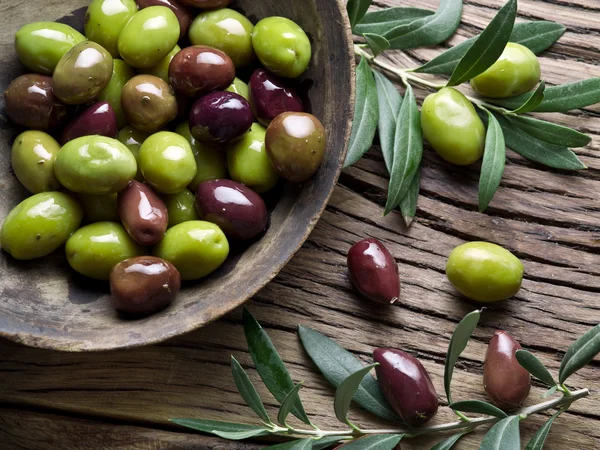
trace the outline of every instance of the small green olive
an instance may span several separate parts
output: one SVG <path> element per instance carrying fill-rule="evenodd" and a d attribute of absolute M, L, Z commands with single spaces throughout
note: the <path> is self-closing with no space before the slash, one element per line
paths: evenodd
<path fill-rule="evenodd" d="M 196 204 L 195 195 L 187 189 L 185 189 L 177 194 L 169 195 L 163 195 L 161 196 L 167 206 L 169 222 L 168 227 L 170 228 L 185 222 L 201 220 L 196 208 Z"/>
<path fill-rule="evenodd" d="M 182 50 L 177 44 L 170 53 L 165 57 L 156 65 L 150 68 L 146 69 L 138 69 L 138 73 L 142 74 L 146 74 L 155 76 L 161 79 L 167 83 L 169 83 L 169 69 L 171 62 L 177 53 L 178 53 Z"/>
<path fill-rule="evenodd" d="M 82 194 L 77 194 L 76 196 L 83 208 L 84 214 L 84 219 L 87 223 L 106 222 L 104 221 L 118 222 L 121 220 L 118 213 L 117 200 L 117 193 L 113 194 L 100 195 Z"/>
<path fill-rule="evenodd" d="M 34 194 L 49 191 L 57 190 L 61 187 L 54 173 L 54 166 L 57 155 L 60 149 L 59 143 L 51 136 L 46 133 L 39 131 L 25 131 L 16 138 L 12 147 L 11 160 L 12 167 L 18 179 L 28 191 Z"/>
<path fill-rule="evenodd" d="M 86 11 L 84 31 L 88 39 L 97 43 L 104 47 L 115 58 L 119 57 L 117 46 L 118 37 L 122 30 L 128 22 L 137 12 L 138 8 L 134 0 L 93 0 Z"/>
<path fill-rule="evenodd" d="M 120 129 L 126 126 L 128 122 L 122 107 L 121 101 L 122 91 L 129 80 L 135 76 L 134 70 L 122 60 L 118 59 L 113 59 L 113 72 L 107 87 L 98 95 L 98 101 L 104 101 L 109 103 L 113 109 L 116 115 L 118 128 Z"/>
<path fill-rule="evenodd" d="M 122 129 L 121 129 L 117 137 L 120 142 L 127 146 L 136 159 L 138 167 L 137 173 L 135 179 L 138 181 L 143 181 L 143 177 L 140 166 L 139 161 L 139 155 L 140 149 L 143 143 L 151 135 L 146 133 L 142 132 L 131 126 L 128 126 Z"/>
<path fill-rule="evenodd" d="M 233 83 L 225 90 L 227 91 L 235 93 L 242 96 L 248 101 L 250 101 L 249 90 L 249 85 L 236 77 Z"/>

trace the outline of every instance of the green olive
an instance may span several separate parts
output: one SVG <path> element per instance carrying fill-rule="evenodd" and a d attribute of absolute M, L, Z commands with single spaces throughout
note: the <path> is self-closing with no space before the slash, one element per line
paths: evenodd
<path fill-rule="evenodd" d="M 122 30 L 128 22 L 137 12 L 138 8 L 134 0 L 93 0 L 86 11 L 84 31 L 88 39 L 97 43 L 104 47 L 115 58 L 119 57 L 117 46 L 118 37 Z"/>
<path fill-rule="evenodd" d="M 43 257 L 53 252 L 63 245 L 71 235 L 79 226 L 83 215 L 81 207 L 73 198 L 63 192 L 43 192 L 28 198 L 15 207 L 5 219 L 0 232 L 0 238 L 3 249 L 17 259 L 22 260 L 29 260 Z"/>
<path fill-rule="evenodd" d="M 236 77 L 233 83 L 225 90 L 227 91 L 235 93 L 242 96 L 243 97 L 248 101 L 250 101 L 249 94 L 249 88 L 248 84 Z"/>
<path fill-rule="evenodd" d="M 438 93 L 430 94 L 422 103 L 421 120 L 422 128 L 424 136 L 437 153 L 448 162 L 459 165 L 469 165 L 479 160 L 483 154 L 485 143 L 486 130 L 483 123 L 477 114 L 471 102 L 460 92 L 453 88 L 442 88 Z"/>
<path fill-rule="evenodd" d="M 127 120 L 121 104 L 121 97 L 123 88 L 131 78 L 135 76 L 134 70 L 122 60 L 118 59 L 113 59 L 113 72 L 110 80 L 106 88 L 98 95 L 98 101 L 105 101 L 109 103 L 113 109 L 116 115 L 118 128 L 121 129 L 127 125 Z"/>
<path fill-rule="evenodd" d="M 494 98 L 504 98 L 516 96 L 527 92 L 533 89 L 539 81 L 541 76 L 541 71 L 539 62 L 537 56 L 528 48 L 522 45 L 514 43 L 508 43 L 499 59 L 483 73 L 471 80 L 471 85 L 475 91 L 484 96 Z"/>
<path fill-rule="evenodd" d="M 167 230 L 164 238 L 155 248 L 153 254 L 172 263 L 179 271 L 183 280 L 198 280 L 212 273 L 224 263 L 229 253 L 229 244 L 225 235 L 217 225 L 203 221 L 190 221 L 175 226 Z"/>
<path fill-rule="evenodd" d="M 507 250 L 495 244 L 484 242 L 472 242 L 456 247 L 452 252 L 447 262 L 446 273 L 449 280 L 457 290 L 470 299 L 480 302 L 494 302 L 504 300 L 513 296 L 520 290 L 524 269 L 520 260 Z"/>
<path fill-rule="evenodd" d="M 138 69 L 138 73 L 153 75 L 161 79 L 167 83 L 169 83 L 169 69 L 171 62 L 176 54 L 182 50 L 177 44 L 170 53 L 157 64 L 157 65 L 147 69 Z"/>
<path fill-rule="evenodd" d="M 118 222 L 120 221 L 117 205 L 117 194 L 96 195 L 86 194 L 77 194 L 77 198 L 82 206 L 84 213 L 84 218 L 87 223 L 92 223 L 109 221 Z"/>
<path fill-rule="evenodd" d="M 145 249 L 133 241 L 121 224 L 113 222 L 98 222 L 79 229 L 70 237 L 66 244 L 66 253 L 69 264 L 77 272 L 89 278 L 100 280 L 108 280 L 111 271 L 114 266 L 124 260 L 145 254 Z"/>
<path fill-rule="evenodd" d="M 49 191 L 57 190 L 61 187 L 54 173 L 54 166 L 57 155 L 60 149 L 59 143 L 51 136 L 46 133 L 39 131 L 25 131 L 16 138 L 12 147 L 11 160 L 12 167 L 16 176 L 26 189 L 34 194 Z"/>
<path fill-rule="evenodd" d="M 185 189 L 177 194 L 161 196 L 167 206 L 169 222 L 168 226 L 170 228 L 185 222 L 201 220 L 196 209 L 195 195 L 187 189 Z"/>
<path fill-rule="evenodd" d="M 131 126 L 128 126 L 122 129 L 121 129 L 117 137 L 120 142 L 127 146 L 136 159 L 137 164 L 138 168 L 137 173 L 135 179 L 138 181 L 143 182 L 143 177 L 140 166 L 139 161 L 139 155 L 140 149 L 143 143 L 150 135 L 146 133 L 142 132 Z"/>

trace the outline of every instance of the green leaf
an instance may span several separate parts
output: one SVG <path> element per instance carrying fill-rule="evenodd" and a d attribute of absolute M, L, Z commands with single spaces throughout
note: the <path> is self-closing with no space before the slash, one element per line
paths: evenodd
<path fill-rule="evenodd" d="M 359 23 L 354 28 L 354 34 L 361 35 L 367 33 L 372 33 L 382 35 L 391 29 L 434 14 L 432 10 L 409 7 L 394 7 L 392 8 L 387 8 L 377 11 L 367 13 Z"/>
<path fill-rule="evenodd" d="M 242 397 L 248 406 L 266 423 L 272 423 L 266 411 L 263 403 L 255 387 L 245 371 L 237 360 L 232 355 L 231 360 L 232 371 L 235 383 Z"/>
<path fill-rule="evenodd" d="M 403 434 L 396 434 L 392 435 L 372 435 L 358 439 L 349 443 L 344 446 L 344 450 L 393 450 L 398 444 L 404 436 Z"/>
<path fill-rule="evenodd" d="M 340 422 L 349 424 L 351 426 L 347 417 L 348 412 L 353 398 L 361 384 L 363 379 L 374 367 L 379 365 L 376 363 L 362 368 L 348 376 L 339 386 L 336 391 L 334 402 L 334 410 L 337 418 Z"/>
<path fill-rule="evenodd" d="M 545 423 L 536 433 L 530 440 L 526 446 L 525 450 L 543 450 L 545 442 L 552 426 L 555 420 L 561 415 L 563 411 L 558 411 L 547 421 Z"/>
<path fill-rule="evenodd" d="M 408 228 L 411 225 L 416 215 L 418 203 L 418 199 L 420 190 L 421 171 L 420 167 L 405 197 L 400 203 L 400 209 L 405 223 Z"/>
<path fill-rule="evenodd" d="M 372 71 L 366 59 L 363 57 L 356 70 L 356 91 L 355 110 L 348 154 L 343 167 L 347 167 L 352 165 L 362 158 L 372 145 L 377 127 L 379 113 L 378 108 L 377 90 Z"/>
<path fill-rule="evenodd" d="M 508 417 L 506 413 L 492 404 L 483 401 L 475 400 L 470 400 L 468 401 L 462 401 L 450 404 L 449 407 L 456 411 L 480 414 L 492 416 L 500 418 Z"/>
<path fill-rule="evenodd" d="M 464 436 L 469 433 L 467 432 L 463 433 L 459 433 L 449 437 L 443 441 L 437 444 L 429 450 L 451 450 L 454 445 Z"/>
<path fill-rule="evenodd" d="M 571 375 L 589 363 L 600 351 L 600 324 L 599 324 L 586 333 L 571 345 L 567 351 L 561 363 L 559 371 L 559 384 L 563 384 Z"/>
<path fill-rule="evenodd" d="M 197 419 L 171 419 L 170 421 L 176 424 L 199 431 L 216 435 L 223 438 L 231 440 L 241 440 L 270 434 L 270 432 L 267 428 L 243 424 L 207 420 Z"/>
<path fill-rule="evenodd" d="M 479 211 L 482 212 L 488 207 L 496 192 L 500 184 L 505 169 L 506 153 L 506 146 L 503 132 L 498 122 L 492 114 L 488 110 L 488 125 L 485 144 L 485 150 L 481 170 L 479 185 Z"/>
<path fill-rule="evenodd" d="M 519 428 L 520 420 L 519 416 L 510 416 L 495 424 L 485 436 L 480 447 L 480 450 L 520 450 L 520 432 Z"/>
<path fill-rule="evenodd" d="M 379 124 L 378 122 L 379 137 L 381 149 L 388 172 L 391 173 L 393 162 L 394 142 L 397 120 L 402 105 L 403 99 L 398 90 L 390 80 L 378 71 L 374 71 L 376 87 L 377 89 L 379 109 Z"/>
<path fill-rule="evenodd" d="M 294 389 L 294 384 L 286 367 L 268 335 L 248 310 L 244 308 L 243 317 L 244 330 L 249 349 L 257 370 L 262 380 L 278 402 L 283 402 L 288 393 Z M 296 417 L 305 423 L 310 425 L 311 423 L 304 410 L 302 403 L 297 399 L 291 411 Z"/>
<path fill-rule="evenodd" d="M 368 33 L 364 33 L 364 36 L 367 42 L 375 57 L 377 56 L 386 50 L 390 48 L 390 44 L 388 40 L 384 37 L 377 34 Z"/>
<path fill-rule="evenodd" d="M 420 167 L 423 151 L 423 141 L 419 109 L 411 86 L 408 85 L 397 123 L 395 136 L 393 166 L 388 191 L 388 197 L 384 213 L 386 215 L 396 208 L 406 196 Z"/>
<path fill-rule="evenodd" d="M 347 10 L 351 26 L 354 27 L 365 15 L 368 9 L 372 2 L 372 0 L 348 0 L 347 5 Z"/>
<path fill-rule="evenodd" d="M 545 82 L 543 79 L 536 89 L 522 105 L 513 111 L 513 113 L 518 114 L 522 114 L 533 111 L 541 104 L 545 96 L 544 92 L 546 87 Z"/>
<path fill-rule="evenodd" d="M 520 365 L 528 371 L 532 375 L 549 386 L 553 386 L 556 387 L 556 382 L 548 370 L 538 358 L 527 350 L 518 350 L 516 353 L 516 357 Z"/>
<path fill-rule="evenodd" d="M 313 441 L 313 450 L 323 450 L 331 446 L 336 444 L 341 441 L 349 440 L 347 436 L 327 436 L 329 437 L 324 437 L 320 439 Z"/>
<path fill-rule="evenodd" d="M 530 135 L 535 137 L 543 141 L 566 147 L 583 147 L 587 145 L 591 142 L 591 137 L 570 128 L 530 117 L 520 116 L 509 117 L 509 120 L 516 126 Z"/>
<path fill-rule="evenodd" d="M 289 392 L 282 402 L 278 413 L 277 420 L 282 426 L 286 426 L 286 422 L 287 418 L 295 404 L 301 403 L 299 396 L 299 391 L 303 385 L 303 382 L 300 382 Z"/>
<path fill-rule="evenodd" d="M 313 439 L 309 438 L 304 439 L 296 440 L 288 442 L 267 447 L 263 450 L 309 450 L 313 448 Z"/>
<path fill-rule="evenodd" d="M 481 314 L 481 310 L 476 310 L 466 315 L 457 326 L 451 338 L 445 362 L 444 383 L 446 395 L 449 403 L 452 403 L 451 389 L 450 390 L 454 367 L 461 353 L 464 351 L 473 332 L 478 325 Z"/>
<path fill-rule="evenodd" d="M 558 391 L 558 386 L 556 385 L 552 387 L 541 396 L 541 397 L 545 399 L 551 396 Z"/>
<path fill-rule="evenodd" d="M 517 0 L 509 0 L 499 11 L 462 58 L 456 67 L 447 84 L 449 86 L 455 86 L 471 79 L 482 73 L 495 63 L 501 56 L 509 40 L 514 24 L 517 11 Z"/>
<path fill-rule="evenodd" d="M 351 374 L 363 368 L 362 363 L 349 352 L 327 337 L 316 331 L 306 327 L 299 326 L 299 335 L 303 346 L 312 360 L 330 384 L 337 388 Z M 354 397 L 354 401 L 370 412 L 387 420 L 395 421 L 399 419 L 385 399 L 376 380 L 368 374 L 362 381 Z"/>

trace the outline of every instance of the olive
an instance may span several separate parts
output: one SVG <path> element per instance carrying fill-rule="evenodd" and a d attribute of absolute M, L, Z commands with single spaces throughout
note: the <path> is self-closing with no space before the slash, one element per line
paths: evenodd
<path fill-rule="evenodd" d="M 529 394 L 531 382 L 530 373 L 520 365 L 516 357 L 516 352 L 522 347 L 514 338 L 504 331 L 496 331 L 488 346 L 484 366 L 484 387 L 492 402 L 502 410 L 512 410 L 520 407 Z"/>
<path fill-rule="evenodd" d="M 266 149 L 275 168 L 281 177 L 292 182 L 300 183 L 308 180 L 315 174 L 324 160 L 327 143 L 327 137 L 324 127 L 316 117 L 307 113 L 295 113 L 291 112 L 279 115 L 269 126 L 266 133 Z"/>
<path fill-rule="evenodd" d="M 524 269 L 520 260 L 507 250 L 495 244 L 484 242 L 470 242 L 457 247 L 452 251 L 447 262 L 446 273 L 449 280 L 458 291 L 470 299 L 480 302 L 494 302 L 504 300 L 513 296 L 520 290 Z"/>
<path fill-rule="evenodd" d="M 197 8 L 206 9 L 214 9 L 226 7 L 230 4 L 232 0 L 181 0 L 182 3 L 189 6 Z"/>
<path fill-rule="evenodd" d="M 398 414 L 403 421 L 412 426 L 421 426 L 436 415 L 439 404 L 437 393 L 428 373 L 419 361 L 411 355 L 403 351 L 389 348 L 379 348 L 374 350 L 373 355 L 374 361 L 379 364 L 376 368 L 378 382 L 385 397 L 394 411 Z"/>
<path fill-rule="evenodd" d="M 27 190 L 34 194 L 50 191 L 59 190 L 60 184 L 54 175 L 54 166 L 60 147 L 59 143 L 51 136 L 43 132 L 30 130 L 22 133 L 14 141 L 11 154 L 11 164 L 16 177 Z"/>
<path fill-rule="evenodd" d="M 84 26 L 85 35 L 91 41 L 98 43 L 108 51 L 115 58 L 119 57 L 117 45 L 119 35 L 130 19 L 137 13 L 138 9 L 135 0 L 93 0 L 90 4 L 85 15 Z"/>
<path fill-rule="evenodd" d="M 125 86 L 122 93 L 122 106 L 128 121 L 135 128 L 146 133 L 152 134 L 160 130 L 168 123 L 177 117 L 178 110 L 177 101 L 174 94 L 168 84 L 160 78 L 150 75 L 138 75 L 131 79 Z"/>
<path fill-rule="evenodd" d="M 180 34 L 179 39 L 180 39 L 186 36 L 193 19 L 193 12 L 187 7 L 182 4 L 177 0 L 135 0 L 141 11 L 141 9 L 153 6 L 163 6 L 168 8 L 176 15 L 180 28 Z"/>
<path fill-rule="evenodd" d="M 249 91 L 250 101 L 253 111 L 259 122 L 267 127 L 273 119 L 285 112 L 304 112 L 303 103 L 297 93 L 282 80 L 263 69 L 257 69 L 251 77 L 249 84 Z"/>
<path fill-rule="evenodd" d="M 181 277 L 177 269 L 170 263 L 162 259 L 150 256 L 141 256 L 122 261 L 113 268 L 110 274 L 110 286 L 113 303 L 117 310 L 128 315 L 145 316 L 155 313 L 163 309 L 173 302 L 179 292 L 181 285 Z"/>
<path fill-rule="evenodd" d="M 117 193 L 112 194 L 99 195 L 85 194 L 77 194 L 77 198 L 83 208 L 84 214 L 84 218 L 87 223 L 106 222 L 116 222 L 120 221 L 117 204 Z"/>
<path fill-rule="evenodd" d="M 115 112 L 119 129 L 124 128 L 128 122 L 122 107 L 121 100 L 123 88 L 131 78 L 135 76 L 134 70 L 122 60 L 118 59 L 113 59 L 113 73 L 107 86 L 98 96 L 97 100 L 108 102 Z"/>
<path fill-rule="evenodd" d="M 378 303 L 392 304 L 399 300 L 400 292 L 400 283 L 398 273 L 398 266 L 394 258 L 383 244 L 375 238 L 369 238 L 361 241 L 352 246 L 348 253 L 347 260 L 347 264 L 351 281 L 356 288 L 365 298 Z"/>
<path fill-rule="evenodd" d="M 222 51 L 202 45 L 198 45 L 185 48 L 176 54 L 171 61 L 169 69 L 169 80 L 170 84 L 178 94 L 194 97 L 214 91 L 226 89 L 235 80 L 235 68 L 231 59 Z"/>
<path fill-rule="evenodd" d="M 169 69 L 171 62 L 177 53 L 178 54 L 181 50 L 181 49 L 177 44 L 170 53 L 157 64 L 157 65 L 147 69 L 138 69 L 138 74 L 144 74 L 153 75 L 161 79 L 168 84 L 169 82 Z M 178 100 L 178 105 L 179 103 L 179 97 Z"/>
<path fill-rule="evenodd" d="M 200 184 L 196 196 L 196 203 L 198 211 L 202 219 L 217 224 L 229 239 L 241 241 L 253 239 L 266 230 L 268 222 L 268 215 L 265 203 L 261 197 L 246 186 L 231 180 L 213 180 Z"/>
<path fill-rule="evenodd" d="M 52 87 L 52 78 L 44 75 L 27 74 L 14 79 L 9 85 L 4 94 L 5 102 L 5 109 L 8 116 L 14 123 L 32 129 L 43 131 L 53 131 L 63 125 L 68 119 L 70 115 L 69 107 L 63 103 L 54 95 Z"/>
<path fill-rule="evenodd" d="M 122 129 L 121 129 L 117 137 L 117 139 L 127 147 L 135 157 L 138 166 L 138 170 L 135 179 L 138 181 L 143 181 L 143 178 L 139 162 L 139 155 L 141 147 L 143 143 L 150 135 L 136 129 L 131 126 L 128 126 Z"/>
<path fill-rule="evenodd" d="M 99 135 L 114 138 L 118 134 L 117 119 L 115 113 L 110 104 L 106 102 L 100 102 L 94 104 L 89 107 L 80 115 L 69 124 L 64 130 L 61 137 L 61 143 L 64 144 L 79 137 L 93 135 Z"/>
<path fill-rule="evenodd" d="M 134 180 L 130 185 L 118 194 L 118 212 L 125 228 L 134 241 L 141 245 L 148 246 L 152 246 L 156 244 L 163 238 L 168 226 L 168 213 L 166 205 L 160 197 L 148 186 Z"/>
<path fill-rule="evenodd" d="M 162 198 L 166 205 L 168 213 L 169 222 L 168 227 L 170 228 L 184 222 L 201 220 L 196 209 L 195 195 L 189 189 L 185 189 L 177 194 L 169 195 L 162 195 Z"/>
<path fill-rule="evenodd" d="M 235 93 L 242 96 L 247 100 L 250 101 L 249 88 L 248 84 L 247 84 L 240 79 L 236 77 L 233 82 L 226 90 L 227 91 Z"/>
<path fill-rule="evenodd" d="M 190 127 L 193 137 L 201 143 L 214 144 L 223 144 L 234 141 L 244 136 L 251 128 L 254 118 L 250 105 L 247 100 L 235 93 L 225 91 L 223 92 L 215 92 L 202 97 L 195 102 L 190 113 Z"/>

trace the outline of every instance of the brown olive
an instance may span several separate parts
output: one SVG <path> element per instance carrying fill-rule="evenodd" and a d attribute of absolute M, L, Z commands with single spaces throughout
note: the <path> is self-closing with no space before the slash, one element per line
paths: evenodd
<path fill-rule="evenodd" d="M 177 0 L 135 0 L 140 9 L 140 10 L 151 6 L 163 6 L 171 9 L 178 19 L 180 27 L 180 39 L 186 36 L 193 19 L 194 15 L 192 11 Z"/>
<path fill-rule="evenodd" d="M 197 8 L 206 9 L 212 9 L 223 8 L 229 5 L 232 0 L 181 0 L 182 3 L 189 6 Z"/>
<path fill-rule="evenodd" d="M 64 144 L 79 137 L 90 135 L 98 135 L 115 138 L 118 132 L 117 119 L 115 112 L 108 102 L 101 102 L 93 104 L 89 107 L 80 115 L 69 124 L 64 130 L 61 137 L 61 144 Z"/>
<path fill-rule="evenodd" d="M 118 212 L 125 228 L 133 240 L 141 245 L 150 246 L 157 244 L 163 238 L 168 226 L 168 215 L 167 208 L 163 200 L 148 186 L 137 181 L 133 181 L 130 185 L 118 194 Z"/>

